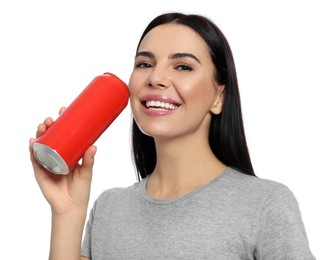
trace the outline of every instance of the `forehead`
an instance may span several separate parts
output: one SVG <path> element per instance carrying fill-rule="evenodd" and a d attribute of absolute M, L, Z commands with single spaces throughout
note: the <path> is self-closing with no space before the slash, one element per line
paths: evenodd
<path fill-rule="evenodd" d="M 166 24 L 160 25 L 156 27 L 149 31 L 143 39 L 139 46 L 139 51 L 144 51 L 159 52 L 161 53 L 166 52 L 170 54 L 180 52 L 188 52 L 196 55 L 200 58 L 209 58 L 209 53 L 208 48 L 205 42 L 199 34 L 188 26 L 177 24 L 171 24 Z"/>

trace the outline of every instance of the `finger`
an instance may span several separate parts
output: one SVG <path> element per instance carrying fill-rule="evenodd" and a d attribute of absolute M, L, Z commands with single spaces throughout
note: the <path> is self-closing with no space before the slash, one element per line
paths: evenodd
<path fill-rule="evenodd" d="M 30 138 L 29 141 L 29 149 L 31 153 L 33 152 L 32 147 L 33 143 L 37 140 L 33 138 Z"/>
<path fill-rule="evenodd" d="M 94 162 L 94 157 L 96 153 L 97 149 L 97 147 L 96 146 L 92 146 L 88 148 L 88 149 L 85 153 L 82 160 L 82 167 L 88 169 L 92 169 Z"/>
<path fill-rule="evenodd" d="M 54 121 L 51 117 L 47 117 L 44 121 L 43 124 L 45 124 L 47 128 L 51 126 Z"/>
<path fill-rule="evenodd" d="M 42 123 L 38 125 L 36 132 L 36 138 L 40 137 L 46 130 L 47 128 L 45 124 Z"/>
<path fill-rule="evenodd" d="M 40 166 L 36 159 L 35 160 L 34 152 L 32 147 L 33 145 L 36 141 L 36 139 L 32 138 L 29 139 L 29 143 L 30 159 L 31 161 L 34 169 L 39 168 L 40 168 Z"/>
<path fill-rule="evenodd" d="M 47 117 L 44 121 L 44 122 L 39 124 L 37 128 L 36 135 L 37 138 L 41 136 L 46 130 L 48 128 L 54 123 L 54 121 L 51 117 Z"/>
<path fill-rule="evenodd" d="M 95 146 L 90 146 L 86 151 L 82 159 L 82 164 L 78 166 L 80 170 L 79 174 L 73 174 L 73 176 L 78 176 L 81 180 L 90 185 L 90 184 L 92 180 L 92 170 L 94 162 L 94 157 L 96 153 L 97 149 Z"/>
<path fill-rule="evenodd" d="M 59 115 L 61 115 L 66 109 L 66 107 L 64 106 L 62 106 L 59 111 Z"/>

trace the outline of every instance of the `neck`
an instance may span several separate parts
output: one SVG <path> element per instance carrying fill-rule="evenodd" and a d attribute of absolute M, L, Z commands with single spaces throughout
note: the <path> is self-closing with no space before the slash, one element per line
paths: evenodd
<path fill-rule="evenodd" d="M 157 155 L 157 164 L 147 183 L 147 191 L 149 195 L 155 198 L 171 198 L 183 195 L 199 187 L 204 185 L 219 175 L 224 170 L 225 166 L 222 162 L 217 159 L 210 148 L 207 138 L 203 138 L 201 142 L 199 136 L 190 136 L 181 138 L 177 138 L 173 140 L 155 140 Z"/>

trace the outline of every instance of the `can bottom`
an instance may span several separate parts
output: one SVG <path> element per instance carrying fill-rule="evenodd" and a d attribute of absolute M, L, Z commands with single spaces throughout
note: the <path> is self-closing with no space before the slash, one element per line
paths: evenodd
<path fill-rule="evenodd" d="M 54 150 L 48 146 L 37 142 L 36 141 L 33 145 L 34 156 L 39 163 L 46 169 L 51 172 L 55 174 L 61 175 L 65 175 L 69 173 L 69 169 L 66 163 L 62 157 Z"/>

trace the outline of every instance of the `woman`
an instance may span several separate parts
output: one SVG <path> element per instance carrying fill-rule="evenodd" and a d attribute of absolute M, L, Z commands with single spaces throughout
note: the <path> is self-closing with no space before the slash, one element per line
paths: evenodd
<path fill-rule="evenodd" d="M 158 16 L 150 23 L 141 37 L 136 51 L 134 68 L 129 81 L 130 102 L 134 118 L 133 127 L 133 156 L 140 181 L 127 188 L 116 188 L 103 192 L 95 202 L 88 221 L 84 240 L 81 247 L 82 236 L 89 197 L 92 170 L 96 149 L 93 145 L 85 153 L 82 163 L 67 176 L 55 176 L 44 171 L 31 155 L 35 176 L 52 210 L 52 225 L 50 259 L 288 259 L 315 259 L 310 251 L 304 227 L 295 197 L 284 185 L 255 177 L 245 139 L 235 67 L 229 45 L 222 33 L 210 20 L 202 16 L 170 13 Z M 38 126 L 37 138 L 54 122 L 50 117 Z M 30 139 L 30 149 L 35 140 Z"/>

